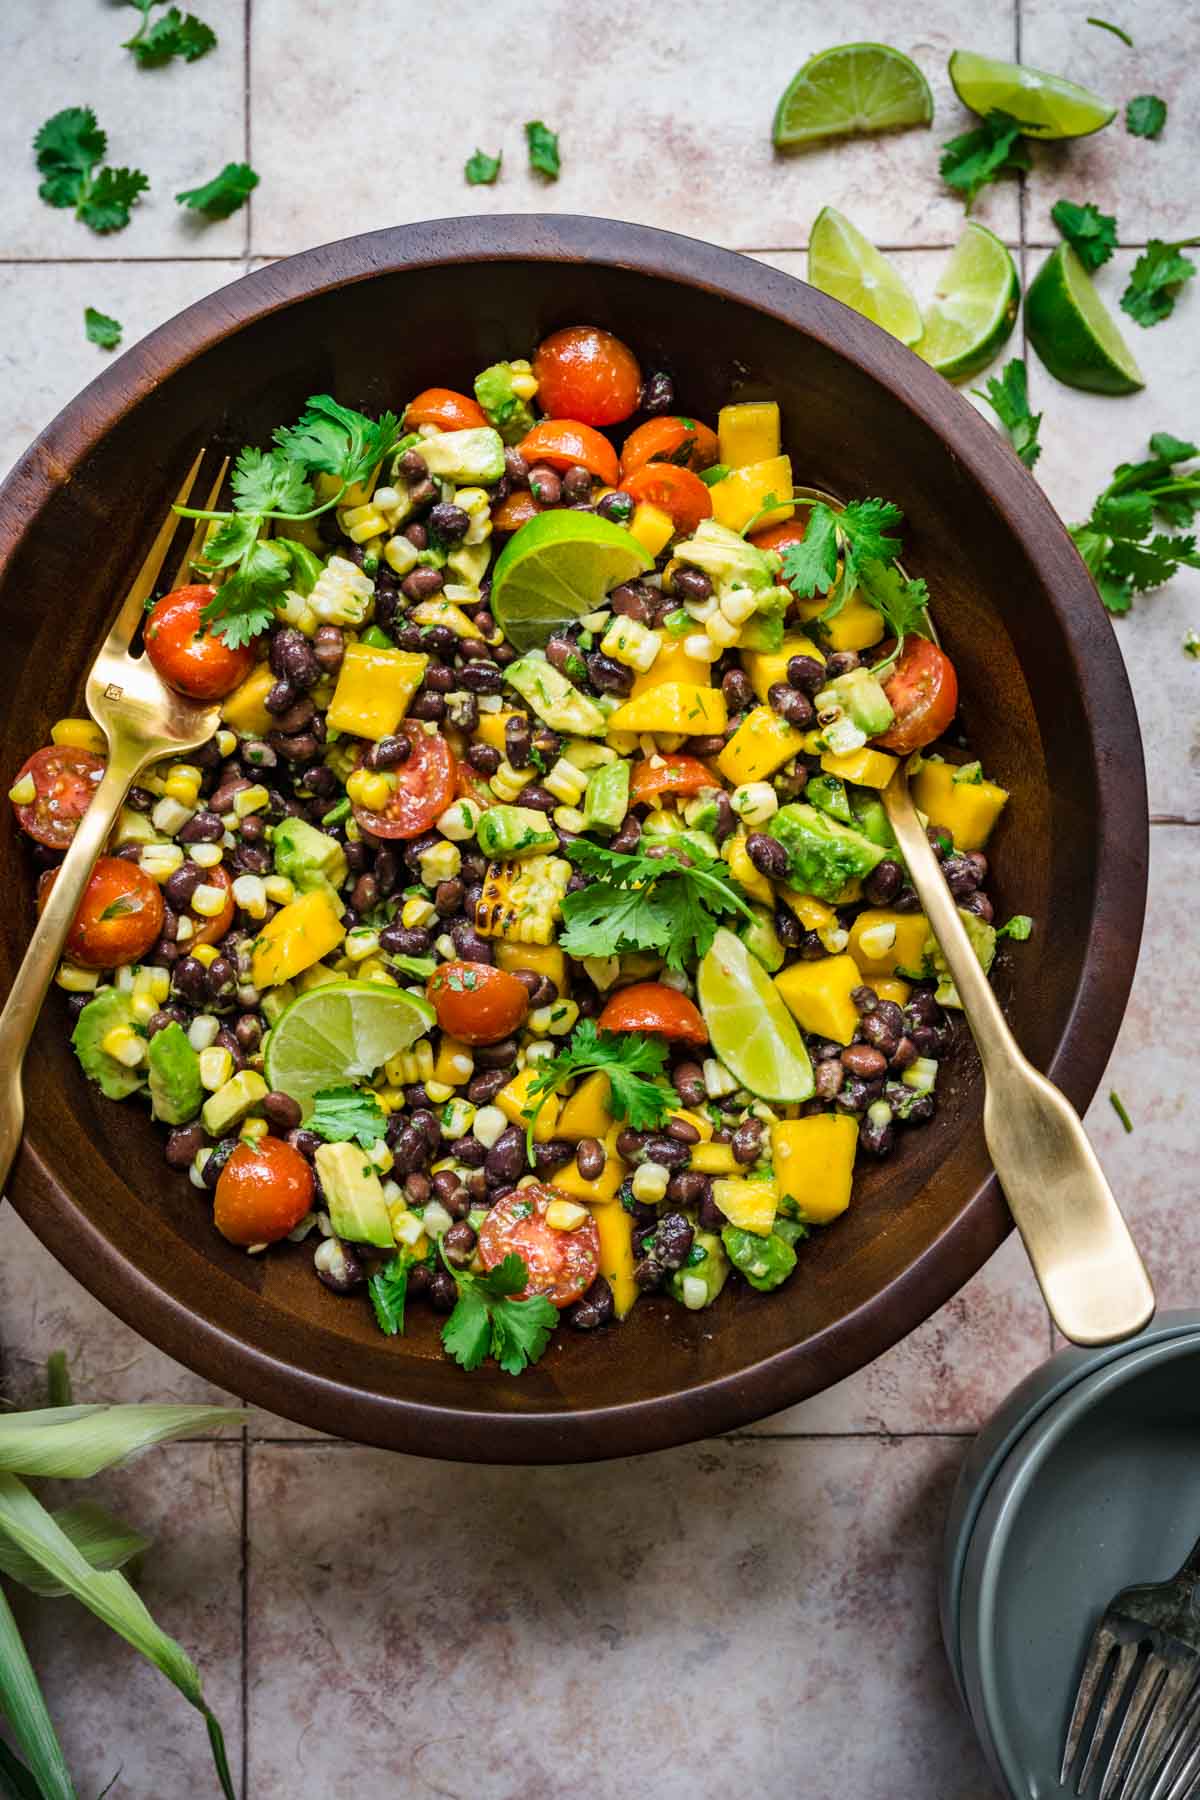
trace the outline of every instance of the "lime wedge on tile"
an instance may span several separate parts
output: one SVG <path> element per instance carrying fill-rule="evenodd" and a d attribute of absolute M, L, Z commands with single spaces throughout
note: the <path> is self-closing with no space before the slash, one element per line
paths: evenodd
<path fill-rule="evenodd" d="M 822 209 L 813 225 L 808 254 L 808 280 L 814 287 L 849 306 L 909 346 L 916 343 L 923 334 L 922 318 L 917 303 L 897 270 L 844 215 L 828 205 Z"/>
<path fill-rule="evenodd" d="M 814 1082 L 810 1058 L 798 1027 L 764 968 L 733 932 L 723 928 L 716 931 L 711 948 L 698 966 L 697 995 L 713 1050 L 738 1082 L 759 1098 L 785 1103 L 801 1102 L 813 1096 Z"/>
<path fill-rule="evenodd" d="M 773 129 L 774 144 L 784 149 L 843 136 L 882 132 L 932 122 L 933 100 L 926 78 L 909 58 L 888 45 L 866 42 L 837 46 L 812 56 L 791 80 L 777 107 Z"/>
<path fill-rule="evenodd" d="M 563 509 L 539 514 L 517 530 L 501 553 L 493 571 L 490 605 L 493 615 L 508 641 L 520 652 L 544 646 L 554 630 L 600 608 L 612 589 L 653 567 L 653 560 L 626 528 L 592 514 Z"/>
<path fill-rule="evenodd" d="M 916 353 L 951 381 L 960 381 L 977 373 L 993 360 L 1012 333 L 1019 305 L 1020 285 L 1014 260 L 1005 245 L 984 225 L 969 221 L 938 282 L 932 304 L 924 310 L 924 334 L 914 347 Z"/>
<path fill-rule="evenodd" d="M 270 1088 L 288 1094 L 300 1104 L 306 1117 L 317 1092 L 333 1085 L 366 1081 L 392 1056 L 408 1049 L 435 1024 L 435 1013 L 425 1000 L 381 983 L 351 980 L 323 984 L 296 998 L 281 1015 L 266 1043 L 265 1074 Z"/>
<path fill-rule="evenodd" d="M 1112 122 L 1117 109 L 1092 91 L 1053 74 L 1017 64 L 987 58 L 968 51 L 956 50 L 949 59 L 949 76 L 961 103 L 981 116 L 998 109 L 1020 122 L 1023 135 L 1045 139 L 1062 139 L 1089 135 Z"/>
<path fill-rule="evenodd" d="M 1062 244 L 1048 258 L 1026 291 L 1025 324 L 1029 340 L 1050 373 L 1072 388 L 1115 395 L 1125 395 L 1144 387 L 1144 378 L 1078 255 L 1068 244 Z"/>

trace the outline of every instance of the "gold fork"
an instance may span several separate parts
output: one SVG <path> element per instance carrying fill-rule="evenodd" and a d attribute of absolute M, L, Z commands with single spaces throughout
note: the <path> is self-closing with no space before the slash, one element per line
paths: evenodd
<path fill-rule="evenodd" d="M 164 755 L 194 750 L 211 738 L 219 723 L 219 707 L 188 700 L 163 684 L 146 655 L 134 656 L 129 649 L 180 525 L 174 508 L 188 502 L 207 452 L 202 449 L 197 455 L 129 591 L 87 678 L 87 710 L 107 736 L 107 766 L 64 858 L 0 1016 L 0 1193 L 3 1188 L 20 1142 L 25 1117 L 21 1073 L 23 1057 L 89 877 L 131 786 L 148 765 Z M 203 541 L 206 523 L 198 519 L 174 572 L 171 588 L 182 585 Z M 229 463 L 222 460 L 206 505 L 214 507 Z"/>

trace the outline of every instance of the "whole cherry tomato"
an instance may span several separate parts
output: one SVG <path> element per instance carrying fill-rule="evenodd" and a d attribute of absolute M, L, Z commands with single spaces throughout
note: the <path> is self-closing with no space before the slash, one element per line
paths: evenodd
<path fill-rule="evenodd" d="M 634 804 L 652 801 L 664 793 L 690 795 L 718 785 L 711 771 L 696 757 L 683 753 L 660 753 L 653 759 L 644 759 L 634 765 L 631 778 L 630 800 Z"/>
<path fill-rule="evenodd" d="M 229 1242 L 242 1246 L 276 1242 L 293 1230 L 311 1209 L 314 1195 L 313 1171 L 303 1156 L 286 1141 L 267 1134 L 254 1142 L 242 1142 L 230 1154 L 220 1174 L 215 1192 L 214 1225 Z"/>
<path fill-rule="evenodd" d="M 65 943 L 66 954 L 74 962 L 88 968 L 107 969 L 137 962 L 161 936 L 165 909 L 162 894 L 156 882 L 135 864 L 118 857 L 101 857 L 95 864 Z M 43 911 L 59 870 L 46 870 L 38 884 L 38 912 Z"/>
<path fill-rule="evenodd" d="M 518 446 L 519 452 L 529 466 L 541 462 L 560 470 L 579 464 L 607 486 L 616 487 L 619 477 L 618 457 L 611 444 L 588 424 L 570 419 L 558 418 L 544 421 L 534 426 Z"/>
<path fill-rule="evenodd" d="M 531 363 L 538 383 L 538 405 L 550 418 L 576 420 L 592 426 L 608 426 L 628 418 L 638 405 L 641 382 L 640 368 L 631 350 L 611 333 L 593 326 L 572 326 L 555 332 L 540 344 Z"/>
<path fill-rule="evenodd" d="M 709 1042 L 709 1034 L 701 1014 L 692 1001 L 676 990 L 659 983 L 645 982 L 619 990 L 608 1002 L 599 1016 L 598 1025 L 601 1030 L 651 1032 L 672 1040 L 699 1046 Z"/>
<path fill-rule="evenodd" d="M 492 506 L 491 513 L 493 530 L 498 533 L 511 533 L 517 530 L 542 510 L 528 489 L 517 489 Z"/>
<path fill-rule="evenodd" d="M 206 917 L 189 910 L 187 916 L 193 927 L 192 936 L 185 941 L 184 952 L 189 952 L 198 945 L 214 944 L 220 941 L 230 929 L 234 921 L 235 904 L 232 892 L 232 876 L 221 864 L 203 871 L 203 884 L 223 890 L 225 901 L 221 911 L 214 916 Z"/>
<path fill-rule="evenodd" d="M 516 975 L 490 965 L 464 961 L 443 962 L 428 979 L 426 997 L 435 1009 L 441 1029 L 449 1036 L 467 1044 L 482 1045 L 496 1043 L 511 1035 L 524 1022 L 529 1010 L 529 991 Z"/>
<path fill-rule="evenodd" d="M 528 1267 L 528 1283 L 517 1299 L 541 1294 L 560 1310 L 578 1299 L 592 1284 L 599 1270 L 600 1247 L 598 1229 L 591 1215 L 572 1231 L 557 1230 L 546 1222 L 546 1209 L 552 1200 L 572 1198 L 549 1185 L 533 1183 L 515 1189 L 495 1203 L 480 1226 L 478 1244 L 480 1258 L 490 1271 L 511 1254 L 518 1254 Z"/>
<path fill-rule="evenodd" d="M 650 462 L 622 480 L 622 488 L 636 501 L 654 505 L 670 517 L 678 534 L 690 536 L 703 519 L 710 517 L 713 509 L 710 491 L 694 472 L 667 462 Z"/>
<path fill-rule="evenodd" d="M 390 773 L 395 776 L 395 785 L 386 809 L 377 813 L 355 804 L 353 811 L 359 826 L 380 838 L 412 839 L 426 832 L 455 796 L 457 763 L 452 750 L 443 737 L 416 730 L 410 733 L 411 752 L 408 760 Z"/>
<path fill-rule="evenodd" d="M 912 635 L 906 638 L 900 658 L 890 676 L 883 681 L 884 690 L 896 716 L 889 730 L 875 738 L 872 742 L 901 755 L 907 755 L 930 744 L 943 734 L 953 719 L 958 705 L 958 686 L 956 673 L 949 657 L 928 639 Z"/>
<path fill-rule="evenodd" d="M 33 801 L 13 803 L 19 825 L 31 838 L 52 849 L 64 849 L 68 846 L 104 772 L 105 759 L 88 751 L 52 745 L 34 752 L 23 765 L 12 786 L 17 787 L 27 777 L 32 778 L 36 791 Z"/>
<path fill-rule="evenodd" d="M 433 425 L 443 432 L 487 426 L 487 418 L 476 401 L 464 394 L 447 388 L 431 387 L 421 392 L 406 407 L 404 415 L 405 428 L 410 429 L 418 425 Z"/>
<path fill-rule="evenodd" d="M 621 451 L 620 464 L 622 478 L 628 477 L 650 462 L 664 461 L 695 470 L 707 468 L 718 460 L 718 441 L 715 433 L 703 423 L 685 416 L 665 415 L 648 420 L 636 428 L 625 441 Z"/>
<path fill-rule="evenodd" d="M 170 686 L 193 699 L 208 700 L 223 698 L 241 683 L 254 665 L 255 655 L 251 644 L 233 649 L 201 623 L 201 613 L 217 591 L 210 585 L 192 584 L 160 598 L 151 611 L 145 624 L 144 637 L 147 654 L 158 675 Z"/>

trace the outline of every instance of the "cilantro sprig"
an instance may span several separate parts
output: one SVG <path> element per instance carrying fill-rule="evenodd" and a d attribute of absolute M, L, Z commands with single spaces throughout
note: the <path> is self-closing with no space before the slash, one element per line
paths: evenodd
<path fill-rule="evenodd" d="M 876 668 L 887 668 L 897 659 L 908 635 L 930 636 L 927 614 L 929 595 L 925 580 L 906 578 L 895 563 L 902 545 L 892 530 L 903 522 L 903 514 L 895 504 L 875 497 L 851 502 L 839 511 L 822 502 L 809 502 L 798 496 L 797 503 L 812 506 L 804 539 L 784 549 L 780 579 L 796 598 L 809 598 L 819 593 L 830 595 L 828 603 L 814 623 L 823 625 L 835 618 L 856 592 L 878 611 L 896 640 L 895 650 Z"/>
<path fill-rule="evenodd" d="M 164 0 L 126 0 L 141 13 L 141 22 L 135 35 L 121 45 L 131 51 L 141 68 L 159 67 L 177 57 L 189 63 L 197 60 L 216 46 L 218 37 L 211 27 L 191 13 L 182 16 L 177 6 L 172 5 L 166 13 L 151 22 L 151 12 Z"/>
<path fill-rule="evenodd" d="M 441 1332 L 443 1348 L 464 1370 L 475 1371 L 490 1353 L 506 1374 L 516 1376 L 542 1356 L 559 1320 L 559 1312 L 543 1294 L 516 1299 L 530 1280 L 528 1266 L 518 1254 L 510 1253 L 488 1273 L 479 1275 L 456 1269 L 443 1259 L 458 1288 L 458 1299 Z"/>
<path fill-rule="evenodd" d="M 589 880 L 589 886 L 565 897 L 562 906 L 565 928 L 560 937 L 561 947 L 576 958 L 616 955 L 624 951 L 645 950 L 662 954 L 671 968 L 680 970 L 709 950 L 721 916 L 736 912 L 750 920 L 754 916 L 740 887 L 730 878 L 727 864 L 709 856 L 691 841 L 678 849 L 665 845 L 661 858 L 641 852 L 624 855 L 582 837 L 568 847 L 567 856 Z"/>
<path fill-rule="evenodd" d="M 1149 438 L 1150 457 L 1138 463 L 1119 463 L 1109 484 L 1097 498 L 1088 521 L 1071 527 L 1071 534 L 1094 579 L 1105 607 L 1116 615 L 1128 612 L 1135 594 L 1161 587 L 1183 566 L 1200 567 L 1195 535 L 1184 531 L 1200 510 L 1200 467 L 1182 467 L 1200 455 L 1198 446 L 1161 431 Z M 1174 530 L 1155 530 L 1156 521 Z"/>
<path fill-rule="evenodd" d="M 968 212 L 980 190 L 1007 174 L 1028 171 L 1030 164 L 1028 148 L 1021 135 L 1023 126 L 1021 122 L 1001 110 L 991 110 L 972 131 L 945 142 L 938 167 L 946 184 L 964 196 Z"/>
<path fill-rule="evenodd" d="M 387 1118 L 374 1095 L 348 1084 L 342 1084 L 316 1092 L 307 1128 L 328 1142 L 356 1141 L 363 1149 L 369 1149 L 386 1134 Z"/>
<path fill-rule="evenodd" d="M 104 314 L 91 306 L 87 306 L 84 313 L 85 327 L 85 334 L 88 340 L 102 349 L 111 350 L 119 345 L 123 329 L 121 323 L 113 317 Z"/>
<path fill-rule="evenodd" d="M 1033 469 L 1043 449 L 1037 439 L 1043 414 L 1032 414 L 1028 400 L 1026 365 L 1023 358 L 1012 358 L 1005 366 L 999 378 L 989 377 L 986 389 L 971 390 L 978 396 L 986 400 L 996 413 L 1018 457 L 1027 468 Z"/>
<path fill-rule="evenodd" d="M 246 163 L 230 162 L 211 180 L 195 188 L 182 191 L 175 196 L 177 203 L 201 213 L 210 220 L 223 220 L 242 207 L 259 181 L 257 173 Z"/>
<path fill-rule="evenodd" d="M 93 109 L 73 106 L 54 115 L 41 126 L 34 140 L 36 163 L 42 178 L 38 194 L 49 206 L 74 209 L 76 217 L 100 235 L 125 228 L 129 223 L 132 207 L 149 186 L 149 178 L 140 170 L 102 165 L 107 149 L 107 134 L 99 127 Z"/>
<path fill-rule="evenodd" d="M 402 1250 L 371 1275 L 366 1285 L 378 1326 L 388 1336 L 400 1335 L 404 1332 L 405 1310 L 410 1269 L 415 1260 L 408 1251 Z"/>
<path fill-rule="evenodd" d="M 527 1151 L 532 1156 L 534 1126 L 545 1102 L 570 1078 L 600 1072 L 609 1078 L 611 1115 L 638 1130 L 651 1129 L 665 1121 L 675 1102 L 662 1083 L 666 1077 L 667 1060 L 665 1046 L 655 1038 L 633 1033 L 602 1030 L 591 1019 L 580 1022 L 569 1043 L 552 1059 L 539 1067 L 536 1079 L 530 1084 L 525 1112 Z"/>
<path fill-rule="evenodd" d="M 1123 310 L 1143 327 L 1149 327 L 1169 317 L 1182 286 L 1196 274 L 1196 264 L 1180 252 L 1199 243 L 1200 239 L 1194 237 L 1173 243 L 1151 238 L 1134 265 L 1120 303 Z"/>
<path fill-rule="evenodd" d="M 1117 245 L 1117 224 L 1115 216 L 1104 214 L 1091 202 L 1081 205 L 1061 197 L 1051 209 L 1051 218 L 1062 236 L 1072 247 L 1087 269 L 1094 271 L 1110 259 Z"/>

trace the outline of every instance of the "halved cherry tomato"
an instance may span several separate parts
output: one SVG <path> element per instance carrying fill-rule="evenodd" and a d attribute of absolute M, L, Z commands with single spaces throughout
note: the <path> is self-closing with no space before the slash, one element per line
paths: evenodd
<path fill-rule="evenodd" d="M 393 771 L 396 783 L 386 810 L 376 813 L 355 804 L 353 811 L 359 826 L 380 838 L 413 839 L 426 831 L 454 797 L 457 765 L 453 752 L 443 737 L 415 730 L 410 734 L 411 752 L 408 760 Z"/>
<path fill-rule="evenodd" d="M 491 516 L 494 531 L 498 533 L 514 532 L 542 510 L 536 502 L 528 489 L 517 489 L 493 506 Z"/>
<path fill-rule="evenodd" d="M 667 462 L 653 462 L 646 464 L 632 475 L 622 478 L 621 487 L 636 501 L 652 504 L 670 516 L 678 534 L 691 535 L 703 519 L 711 516 L 713 508 L 710 491 L 694 472 Z"/>
<path fill-rule="evenodd" d="M 637 407 L 641 383 L 640 368 L 631 350 L 611 333 L 593 326 L 571 326 L 554 333 L 540 344 L 531 363 L 538 383 L 538 404 L 550 418 L 577 420 L 592 426 L 612 425 L 629 417 Z"/>
<path fill-rule="evenodd" d="M 214 1225 L 229 1242 L 242 1246 L 278 1241 L 292 1231 L 311 1209 L 314 1193 L 313 1172 L 302 1154 L 282 1139 L 267 1134 L 253 1143 L 243 1142 L 234 1149 L 221 1170 L 215 1192 Z"/>
<path fill-rule="evenodd" d="M 425 995 L 437 1013 L 439 1025 L 446 1034 L 465 1043 L 482 1045 L 496 1043 L 507 1037 L 523 1023 L 529 1011 L 529 991 L 516 975 L 486 964 L 464 961 L 450 961 L 441 964 L 429 978 Z"/>
<path fill-rule="evenodd" d="M 807 514 L 801 513 L 789 520 L 750 535 L 749 541 L 758 548 L 765 551 L 773 550 L 783 553 L 790 547 L 803 541 L 807 524 Z M 782 576 L 777 576 L 777 580 L 783 585 Z"/>
<path fill-rule="evenodd" d="M 636 428 L 625 441 L 620 454 L 621 478 L 628 477 L 651 461 L 664 461 L 695 470 L 707 468 L 717 461 L 718 441 L 715 433 L 703 423 L 684 416 L 665 415 L 651 419 Z"/>
<path fill-rule="evenodd" d="M 431 387 L 421 392 L 406 407 L 404 415 L 405 428 L 410 429 L 418 425 L 432 425 L 443 431 L 450 431 L 487 426 L 488 421 L 480 406 L 474 399 L 457 391 L 439 387 Z"/>
<path fill-rule="evenodd" d="M 914 635 L 906 638 L 899 661 L 882 686 L 897 717 L 888 731 L 871 741 L 902 756 L 931 744 L 948 728 L 956 712 L 958 700 L 958 684 L 955 670 L 948 656 L 928 639 Z"/>
<path fill-rule="evenodd" d="M 675 1041 L 701 1046 L 709 1041 L 709 1034 L 701 1014 L 692 1001 L 676 990 L 659 983 L 645 981 L 620 990 L 608 1001 L 598 1018 L 599 1028 L 614 1031 L 638 1031 L 655 1033 Z"/>
<path fill-rule="evenodd" d="M 89 968 L 110 969 L 138 961 L 160 937 L 164 916 L 164 901 L 157 883 L 134 863 L 118 857 L 100 857 L 93 869 L 64 946 L 71 961 Z M 54 869 L 43 872 L 38 884 L 38 913 L 43 911 L 59 872 Z"/>
<path fill-rule="evenodd" d="M 511 1254 L 519 1255 L 528 1269 L 528 1283 L 516 1299 L 541 1294 L 561 1309 L 577 1300 L 591 1285 L 599 1271 L 600 1246 L 597 1226 L 590 1215 L 572 1231 L 556 1230 L 545 1221 L 546 1209 L 552 1200 L 572 1198 L 549 1185 L 533 1183 L 516 1189 L 496 1202 L 480 1226 L 478 1244 L 480 1258 L 489 1271 Z"/>
<path fill-rule="evenodd" d="M 558 418 L 545 420 L 534 426 L 518 446 L 519 452 L 528 465 L 544 463 L 561 471 L 578 463 L 606 485 L 616 487 L 619 477 L 619 466 L 616 452 L 610 443 L 589 425 L 575 420 Z"/>
<path fill-rule="evenodd" d="M 631 778 L 630 800 L 634 804 L 651 801 L 663 793 L 688 795 L 719 785 L 710 770 L 696 757 L 680 753 L 659 753 L 653 760 L 645 759 L 634 765 Z"/>
<path fill-rule="evenodd" d="M 14 787 L 27 776 L 33 780 L 37 792 L 31 802 L 13 804 L 20 828 L 38 842 L 51 849 L 64 849 L 68 846 L 104 772 L 105 763 L 102 757 L 84 750 L 51 745 L 34 752 L 23 765 L 14 782 Z"/>
<path fill-rule="evenodd" d="M 468 799 L 485 809 L 496 804 L 496 797 L 485 778 L 466 762 L 459 762 L 456 770 L 455 789 L 457 797 Z"/>
<path fill-rule="evenodd" d="M 239 685 L 254 665 L 255 655 L 251 644 L 233 649 L 201 623 L 201 612 L 217 591 L 210 585 L 192 584 L 160 598 L 151 611 L 145 624 L 144 637 L 147 654 L 159 676 L 176 690 L 192 698 L 206 700 L 222 698 Z"/>

